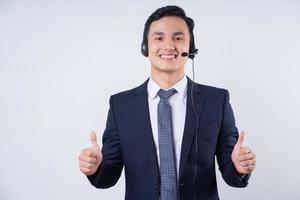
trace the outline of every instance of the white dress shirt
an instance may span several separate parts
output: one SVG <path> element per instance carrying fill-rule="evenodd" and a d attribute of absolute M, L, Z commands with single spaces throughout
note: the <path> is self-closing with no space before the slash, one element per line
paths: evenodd
<path fill-rule="evenodd" d="M 185 75 L 182 79 L 173 86 L 169 88 L 162 88 L 168 90 L 172 88 L 176 89 L 177 93 L 176 93 L 169 98 L 169 102 L 171 106 L 172 110 L 172 117 L 173 133 L 175 153 L 177 176 L 179 176 L 179 168 L 181 148 L 182 141 L 184 129 L 186 112 L 187 82 L 187 78 Z M 155 144 L 157 156 L 158 156 L 158 164 L 160 165 L 158 134 L 157 117 L 157 108 L 160 98 L 157 94 L 160 89 L 163 89 L 150 77 L 147 88 L 148 93 L 148 97 L 149 111 L 152 129 L 153 136 Z"/>

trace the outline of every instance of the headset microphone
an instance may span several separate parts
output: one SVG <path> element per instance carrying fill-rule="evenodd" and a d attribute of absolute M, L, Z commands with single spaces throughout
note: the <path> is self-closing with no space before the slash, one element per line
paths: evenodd
<path fill-rule="evenodd" d="M 183 57 L 191 56 L 192 60 L 197 53 L 198 53 L 198 49 L 195 49 L 194 51 L 190 53 L 186 52 L 184 52 L 180 55 Z"/>
<path fill-rule="evenodd" d="M 183 57 L 185 57 L 189 55 L 187 52 L 184 52 L 180 55 Z"/>

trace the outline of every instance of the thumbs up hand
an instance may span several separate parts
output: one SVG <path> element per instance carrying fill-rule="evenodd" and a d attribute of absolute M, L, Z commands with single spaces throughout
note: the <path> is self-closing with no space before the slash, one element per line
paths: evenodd
<path fill-rule="evenodd" d="M 95 132 L 93 130 L 90 135 L 91 145 L 89 148 L 86 148 L 81 151 L 79 158 L 79 165 L 81 172 L 85 174 L 86 175 L 90 175 L 94 174 L 97 170 L 102 161 L 102 154 L 100 150 L 99 146 L 97 142 L 97 137 Z"/>
<path fill-rule="evenodd" d="M 249 147 L 245 147 L 243 146 L 243 142 L 245 137 L 245 133 L 242 131 L 239 136 L 238 140 L 235 146 L 231 155 L 231 158 L 236 169 L 238 173 L 243 174 L 247 174 L 251 173 L 254 169 L 256 164 L 256 156 L 251 150 Z"/>

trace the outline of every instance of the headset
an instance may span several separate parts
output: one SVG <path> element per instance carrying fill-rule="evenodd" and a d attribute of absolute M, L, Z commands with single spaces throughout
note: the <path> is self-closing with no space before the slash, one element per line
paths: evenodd
<path fill-rule="evenodd" d="M 198 49 L 196 49 L 194 41 L 194 37 L 192 32 L 190 35 L 190 47 L 189 52 L 184 52 L 180 55 L 184 57 L 189 56 L 187 57 L 193 60 L 195 56 L 198 52 Z M 148 40 L 146 35 L 144 35 L 143 40 L 141 46 L 141 51 L 142 55 L 145 55 L 143 56 L 148 57 Z"/>
<path fill-rule="evenodd" d="M 194 93 L 193 95 L 194 85 L 195 74 L 194 69 L 194 58 L 197 53 L 198 53 L 198 49 L 195 47 L 194 38 L 193 32 L 191 30 L 190 35 L 190 45 L 189 52 L 183 52 L 180 54 L 183 58 L 184 57 L 188 56 L 192 61 L 192 83 L 190 93 L 192 104 L 193 111 L 196 119 L 195 141 L 195 164 L 193 181 L 194 191 L 194 200 L 198 199 L 197 198 L 196 193 L 196 186 L 197 168 L 197 164 L 198 144 L 198 127 L 199 129 L 198 115 L 196 111 L 194 99 Z M 145 33 L 143 39 L 141 46 L 141 53 L 146 57 L 148 57 L 148 43 L 147 36 Z"/>

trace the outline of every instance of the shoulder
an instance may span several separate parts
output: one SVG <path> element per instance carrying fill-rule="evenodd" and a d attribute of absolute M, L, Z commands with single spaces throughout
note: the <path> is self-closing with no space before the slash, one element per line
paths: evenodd
<path fill-rule="evenodd" d="M 194 84 L 194 90 L 196 90 L 196 92 L 201 93 L 203 92 L 207 95 L 224 95 L 229 92 L 228 91 L 228 90 L 223 88 L 207 85 L 195 82 L 194 82 L 190 79 L 191 78 L 187 76 L 188 82 L 188 88 L 191 88 L 193 82 Z"/>
<path fill-rule="evenodd" d="M 200 83 L 196 83 L 198 86 L 199 87 L 205 91 L 207 92 L 216 93 L 223 93 L 228 91 L 227 89 L 213 86 L 201 84 Z"/>
<path fill-rule="evenodd" d="M 149 78 L 145 82 L 136 87 L 123 91 L 113 94 L 110 98 L 110 102 L 115 101 L 113 102 L 117 102 L 121 101 L 124 102 L 129 101 L 136 96 L 143 95 L 147 95 L 147 86 Z"/>
<path fill-rule="evenodd" d="M 200 92 L 202 92 L 206 95 L 204 96 L 213 97 L 222 97 L 224 98 L 225 96 L 229 96 L 229 91 L 227 89 L 213 86 L 201 84 L 196 82 L 194 87 L 198 87 Z"/>
<path fill-rule="evenodd" d="M 223 88 L 207 85 L 198 83 L 194 83 L 194 95 L 195 93 L 202 94 L 199 96 L 205 97 L 206 101 L 207 101 L 213 104 L 223 104 L 230 101 L 229 92 L 228 90 Z M 191 87 L 191 84 L 189 84 L 189 87 Z M 191 82 L 192 84 L 192 81 Z"/>
<path fill-rule="evenodd" d="M 212 86 L 200 84 L 195 84 L 196 86 L 200 88 L 201 94 L 197 96 L 201 97 L 200 96 L 205 99 L 205 103 L 207 108 L 210 112 L 215 111 L 220 111 L 222 112 L 226 106 L 228 106 L 230 103 L 230 99 L 228 90 L 226 89 Z"/>

